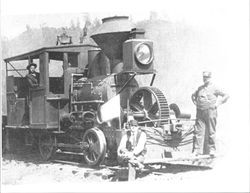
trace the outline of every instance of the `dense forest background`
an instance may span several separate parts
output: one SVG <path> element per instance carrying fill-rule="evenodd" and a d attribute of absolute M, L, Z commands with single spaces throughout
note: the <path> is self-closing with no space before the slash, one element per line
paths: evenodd
<path fill-rule="evenodd" d="M 201 74 L 204 69 L 208 69 L 212 70 L 216 65 L 215 59 L 218 48 L 214 46 L 214 40 L 213 31 L 209 31 L 208 29 L 199 29 L 189 25 L 184 22 L 172 22 L 167 19 L 158 19 L 157 13 L 152 12 L 149 17 L 142 21 L 133 22 L 136 27 L 145 29 L 146 33 L 145 34 L 146 38 L 153 40 L 154 44 L 154 65 L 158 73 L 154 85 L 162 90 L 170 103 L 175 102 L 185 111 L 194 113 L 195 109 L 191 102 L 190 97 L 196 88 L 202 83 Z M 31 51 L 32 50 L 47 46 L 56 46 L 56 37 L 62 33 L 62 28 L 64 27 L 68 35 L 72 36 L 73 43 L 78 44 L 85 28 L 87 28 L 87 34 L 84 38 L 83 43 L 95 43 L 89 36 L 102 24 L 101 19 L 92 19 L 86 18 L 83 20 L 78 19 L 74 20 L 71 20 L 68 26 L 62 26 L 61 28 L 51 27 L 41 24 L 39 28 L 35 28 L 27 24 L 26 26 L 26 30 L 16 37 L 11 40 L 3 36 L 1 40 L 2 46 L 2 56 L 4 58 Z M 5 83 L 4 78 L 5 74 L 4 65 L 2 65 L 3 85 L 3 91 L 5 91 Z M 2 92 L 3 104 L 5 104 L 5 92 Z M 6 107 L 3 105 L 2 109 L 5 114 L 6 111 Z M 222 63 L 220 67 L 216 67 L 216 71 L 223 67 Z"/>

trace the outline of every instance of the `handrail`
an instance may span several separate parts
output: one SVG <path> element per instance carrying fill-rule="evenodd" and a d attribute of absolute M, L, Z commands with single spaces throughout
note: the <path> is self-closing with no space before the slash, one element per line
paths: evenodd
<path fill-rule="evenodd" d="M 25 77 L 21 75 L 23 74 L 19 73 L 19 72 L 10 62 L 6 62 L 13 68 L 13 70 L 17 72 L 21 77 Z M 7 69 L 6 69 L 7 71 L 9 70 Z"/>

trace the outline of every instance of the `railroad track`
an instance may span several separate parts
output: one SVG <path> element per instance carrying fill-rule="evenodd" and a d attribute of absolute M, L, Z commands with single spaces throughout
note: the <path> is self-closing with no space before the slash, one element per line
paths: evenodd
<path fill-rule="evenodd" d="M 124 181 L 128 180 L 128 167 L 112 166 L 100 165 L 99 167 L 91 168 L 83 161 L 82 154 L 77 153 L 65 152 L 57 152 L 54 158 L 50 162 L 46 162 L 46 164 L 51 164 L 52 169 L 54 164 L 60 164 L 63 166 L 55 166 L 62 169 L 64 165 L 74 166 L 67 168 L 72 168 L 72 173 L 84 176 L 86 178 L 93 177 L 108 181 L 120 181 L 120 179 Z M 181 173 L 191 171 L 207 170 L 211 168 L 211 163 L 214 160 L 208 156 L 202 156 L 204 157 L 191 158 L 180 158 L 176 159 L 170 158 L 163 160 L 156 160 L 158 159 L 151 160 L 147 160 L 144 168 L 140 170 L 137 170 L 137 177 L 142 178 L 146 177 L 148 175 L 154 175 L 159 176 L 174 173 Z M 17 155 L 16 154 L 16 158 L 11 155 L 9 156 L 11 160 L 15 159 L 19 161 L 29 162 L 33 162 L 37 165 L 45 163 L 37 159 L 37 154 L 28 154 L 24 152 L 24 153 Z"/>
<path fill-rule="evenodd" d="M 150 174 L 157 175 L 163 175 L 167 173 L 178 172 L 178 173 L 190 171 L 201 170 L 207 170 L 213 168 L 214 159 L 207 155 L 202 156 L 192 157 L 172 158 L 158 159 L 145 160 L 145 166 L 143 169 L 137 170 L 137 177 L 142 177 Z M 91 168 L 85 163 L 77 161 L 76 157 L 81 157 L 81 154 L 73 153 L 72 156 L 68 156 L 71 152 L 58 152 L 57 154 L 61 156 L 64 155 L 67 160 L 59 159 L 55 159 L 51 161 L 54 163 L 67 164 L 85 168 L 89 168 L 87 175 L 95 175 L 99 176 L 103 179 L 111 181 L 124 181 L 128 180 L 129 172 L 128 167 L 99 165 L 99 167 Z M 68 159 L 73 156 L 76 159 Z M 101 170 L 105 170 L 104 174 Z"/>

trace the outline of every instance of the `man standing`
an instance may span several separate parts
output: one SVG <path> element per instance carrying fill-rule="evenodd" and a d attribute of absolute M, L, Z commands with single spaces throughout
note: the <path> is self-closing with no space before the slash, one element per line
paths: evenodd
<path fill-rule="evenodd" d="M 145 148 L 146 142 L 146 133 L 140 130 L 140 129 L 136 120 L 130 120 L 129 123 L 128 128 L 126 132 L 123 136 L 117 151 L 118 157 L 118 162 L 122 164 L 127 163 L 129 163 L 128 162 L 141 168 L 143 167 L 142 162 L 143 164 L 145 153 L 146 155 L 146 146 Z"/>
<path fill-rule="evenodd" d="M 28 74 L 26 76 L 27 83 L 28 87 L 28 89 L 33 88 L 35 88 L 39 86 L 39 73 L 36 72 L 37 64 L 33 63 L 31 63 L 25 68 L 28 70 Z M 25 104 L 25 112 L 22 119 L 22 125 L 24 126 L 29 124 L 29 103 L 30 99 L 29 96 L 29 92 L 27 89 Z"/>
<path fill-rule="evenodd" d="M 204 84 L 198 88 L 196 92 L 192 94 L 192 102 L 196 105 L 197 109 L 196 120 L 194 132 L 194 146 L 193 153 L 196 155 L 207 154 L 209 153 L 211 157 L 214 157 L 216 149 L 215 144 L 216 125 L 217 121 L 217 108 L 228 100 L 229 96 L 225 93 L 216 87 L 211 81 L 211 72 L 205 71 L 203 74 L 203 80 Z"/>
<path fill-rule="evenodd" d="M 39 72 L 38 74 L 35 70 L 37 66 L 35 63 L 31 63 L 26 67 L 29 72 L 26 76 L 28 83 L 29 87 L 33 88 L 38 86 L 39 84 Z"/>

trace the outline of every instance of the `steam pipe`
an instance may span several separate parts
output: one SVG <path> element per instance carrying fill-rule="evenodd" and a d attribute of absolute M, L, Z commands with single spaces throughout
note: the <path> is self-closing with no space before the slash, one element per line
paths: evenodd
<path fill-rule="evenodd" d="M 152 86 L 154 82 L 156 74 L 154 73 L 151 81 L 150 86 Z"/>
<path fill-rule="evenodd" d="M 118 92 L 117 94 L 120 94 L 130 82 L 136 75 L 135 71 L 133 75 L 132 76 L 132 77 L 129 78 L 129 79 Z"/>

